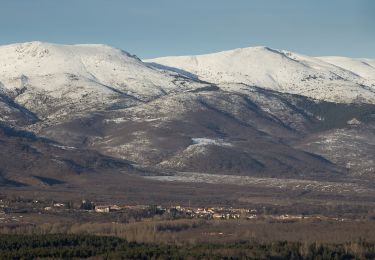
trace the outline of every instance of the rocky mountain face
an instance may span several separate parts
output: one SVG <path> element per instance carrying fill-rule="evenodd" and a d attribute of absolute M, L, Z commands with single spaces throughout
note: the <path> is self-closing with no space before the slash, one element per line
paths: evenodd
<path fill-rule="evenodd" d="M 170 57 L 144 61 L 123 51 L 102 45 L 60 45 L 37 42 L 0 46 L 0 109 L 2 154 L 0 168 L 0 185 L 33 185 L 42 178 L 62 179 L 66 175 L 105 171 L 119 172 L 141 170 L 143 174 L 186 172 L 280 178 L 337 180 L 351 178 L 374 179 L 375 129 L 375 60 L 328 57 L 313 58 L 289 52 L 260 47 L 241 49 L 214 54 L 186 57 Z"/>

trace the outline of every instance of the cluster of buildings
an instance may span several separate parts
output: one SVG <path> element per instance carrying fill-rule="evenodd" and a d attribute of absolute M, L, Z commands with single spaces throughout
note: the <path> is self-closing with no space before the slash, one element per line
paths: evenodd
<path fill-rule="evenodd" d="M 95 212 L 102 213 L 108 213 L 112 211 L 117 211 L 122 209 L 122 208 L 116 205 L 110 205 L 106 206 L 95 206 L 95 209 L 94 207 Z"/>
<path fill-rule="evenodd" d="M 218 207 L 200 208 L 176 206 L 167 207 L 159 206 L 146 206 L 142 205 L 132 206 L 105 205 L 95 205 L 93 210 L 98 213 L 106 213 L 124 210 L 134 209 L 143 210 L 147 210 L 151 211 L 156 214 L 169 216 L 174 218 L 183 217 L 192 218 L 215 219 L 238 219 L 242 218 L 251 219 L 257 219 L 257 209 L 239 209 Z"/>
<path fill-rule="evenodd" d="M 160 206 L 147 206 L 143 205 L 131 206 L 105 205 L 97 205 L 94 209 L 95 212 L 100 213 L 106 213 L 124 210 L 146 210 L 151 211 L 155 214 L 161 215 L 168 216 L 172 218 L 196 218 L 220 220 L 239 219 L 255 220 L 258 219 L 266 219 L 278 221 L 299 221 L 304 219 L 333 220 L 339 220 L 331 218 L 322 216 L 310 216 L 287 214 L 277 215 L 273 215 L 259 214 L 257 209 L 249 209 L 239 208 L 241 209 L 232 208 L 216 207 L 200 208 L 177 206 L 166 207 Z"/>
<path fill-rule="evenodd" d="M 244 218 L 252 212 L 252 213 L 256 213 L 256 210 L 242 209 L 225 208 L 221 207 L 215 208 L 216 207 L 204 208 L 198 208 L 186 207 L 177 206 L 167 209 L 167 212 L 173 212 L 181 215 L 182 214 L 193 218 L 216 219 L 237 219 Z"/>
<path fill-rule="evenodd" d="M 195 207 L 173 206 L 167 207 L 155 205 L 127 205 L 105 204 L 98 204 L 91 201 L 83 200 L 80 206 L 71 202 L 40 201 L 34 200 L 19 199 L 11 201 L 4 199 L 0 199 L 0 223 L 4 223 L 8 221 L 15 222 L 22 220 L 17 218 L 10 219 L 8 214 L 24 214 L 33 212 L 52 211 L 52 212 L 77 211 L 83 210 L 98 213 L 104 213 L 132 211 L 138 218 L 146 218 L 158 215 L 168 219 L 183 218 L 195 218 L 221 220 L 238 219 L 242 219 L 253 220 L 262 219 L 274 221 L 300 221 L 304 219 L 324 220 L 343 221 L 345 219 L 334 217 L 330 217 L 319 215 L 301 215 L 283 214 L 279 215 L 275 214 L 266 214 L 264 209 L 255 209 L 216 207 Z"/>

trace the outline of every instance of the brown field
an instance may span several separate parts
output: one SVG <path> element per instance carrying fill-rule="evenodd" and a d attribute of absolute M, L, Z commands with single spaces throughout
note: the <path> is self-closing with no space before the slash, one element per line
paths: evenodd
<path fill-rule="evenodd" d="M 294 222 L 279 222 L 259 220 L 252 221 L 244 220 L 201 220 L 191 219 L 169 220 L 147 219 L 137 222 L 124 223 L 108 222 L 80 222 L 74 223 L 72 219 L 47 217 L 29 216 L 33 220 L 40 223 L 36 225 L 4 225 L 0 226 L 0 233 L 5 234 L 29 234 L 33 233 L 44 234 L 62 233 L 73 234 L 89 234 L 111 236 L 115 236 L 126 239 L 130 241 L 154 243 L 193 244 L 205 242 L 214 243 L 224 243 L 244 241 L 251 241 L 268 242 L 279 241 L 306 242 L 341 243 L 353 241 L 365 240 L 371 242 L 375 242 L 375 220 L 369 220 L 357 221 L 353 220 L 340 222 L 336 221 L 318 221 L 306 220 Z"/>

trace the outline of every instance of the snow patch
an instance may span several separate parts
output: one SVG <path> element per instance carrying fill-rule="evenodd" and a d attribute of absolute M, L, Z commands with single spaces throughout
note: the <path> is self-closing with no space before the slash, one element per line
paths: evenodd
<path fill-rule="evenodd" d="M 204 146 L 211 145 L 221 146 L 225 146 L 229 147 L 233 145 L 232 144 L 228 142 L 226 142 L 222 139 L 218 139 L 202 138 L 192 138 L 193 144 L 194 145 Z"/>
<path fill-rule="evenodd" d="M 352 119 L 347 122 L 348 125 L 360 125 L 361 123 L 362 122 L 355 118 Z"/>
<path fill-rule="evenodd" d="M 65 150 L 75 150 L 78 148 L 74 147 L 61 145 L 53 144 L 51 145 L 53 146 L 60 149 Z"/>

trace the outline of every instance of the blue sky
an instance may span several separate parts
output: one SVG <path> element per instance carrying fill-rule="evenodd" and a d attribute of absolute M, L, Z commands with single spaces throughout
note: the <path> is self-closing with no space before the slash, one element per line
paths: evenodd
<path fill-rule="evenodd" d="M 0 44 L 38 40 L 59 43 L 105 43 L 125 50 L 144 58 L 173 55 L 200 54 L 241 47 L 264 45 L 274 48 L 285 49 L 311 55 L 336 55 L 375 58 L 375 1 L 371 0 L 220 0 L 100 0 L 0 0 Z"/>

